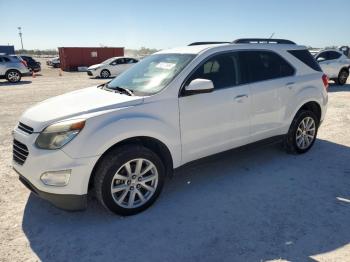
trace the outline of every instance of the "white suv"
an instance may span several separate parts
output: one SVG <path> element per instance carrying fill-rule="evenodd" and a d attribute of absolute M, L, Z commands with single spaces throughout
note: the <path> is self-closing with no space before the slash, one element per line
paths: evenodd
<path fill-rule="evenodd" d="M 93 65 L 89 67 L 88 66 L 87 73 L 88 75 L 94 77 L 108 78 L 112 76 L 116 76 L 120 74 L 124 71 L 129 68 L 134 64 L 138 62 L 138 60 L 134 58 L 128 57 L 113 57 L 99 64 Z"/>
<path fill-rule="evenodd" d="M 315 57 L 317 61 L 320 65 L 323 71 L 329 78 L 329 79 L 334 80 L 336 84 L 343 85 L 346 83 L 349 75 L 350 61 L 350 59 L 340 51 L 336 50 L 323 50 L 321 51 L 315 55 Z"/>
<path fill-rule="evenodd" d="M 196 43 L 189 46 L 161 51 L 144 59 L 110 82 L 102 85 L 79 90 L 49 99 L 34 106 L 24 113 L 13 133 L 13 167 L 19 174 L 19 178 L 29 189 L 59 207 L 66 209 L 81 209 L 86 207 L 88 189 L 93 190 L 100 203 L 108 209 L 118 214 L 129 215 L 137 213 L 147 208 L 155 201 L 162 189 L 165 177 L 171 174 L 173 169 L 200 158 L 268 138 L 281 138 L 287 151 L 299 154 L 308 151 L 315 142 L 318 128 L 325 117 L 328 97 L 327 93 L 328 81 L 315 60 L 304 46 L 299 46 L 288 40 L 241 39 L 231 43 L 214 44 Z"/>

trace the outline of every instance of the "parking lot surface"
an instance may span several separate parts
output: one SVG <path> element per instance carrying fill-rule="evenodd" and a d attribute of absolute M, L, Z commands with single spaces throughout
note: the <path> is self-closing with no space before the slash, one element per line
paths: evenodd
<path fill-rule="evenodd" d="M 101 79 L 91 79 L 84 73 L 64 73 L 59 77 L 59 70 L 48 68 L 44 65 L 40 76 L 23 78 L 22 83 L 12 84 L 0 79 L 0 261 L 163 261 L 350 261 L 350 84 L 343 86 L 330 85 L 329 94 L 329 105 L 326 118 L 319 131 L 318 139 L 310 152 L 298 156 L 286 154 L 278 145 L 259 146 L 233 150 L 191 164 L 176 171 L 174 177 L 168 180 L 160 198 L 151 208 L 136 216 L 124 218 L 110 214 L 98 205 L 95 199 L 90 199 L 89 206 L 85 212 L 67 212 L 60 210 L 31 194 L 18 180 L 17 174 L 11 169 L 12 147 L 11 132 L 23 111 L 30 106 L 47 98 L 67 92 L 105 82 Z"/>

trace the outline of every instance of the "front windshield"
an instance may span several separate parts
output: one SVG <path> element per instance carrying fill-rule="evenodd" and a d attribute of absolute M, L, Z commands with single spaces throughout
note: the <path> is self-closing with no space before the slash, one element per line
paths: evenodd
<path fill-rule="evenodd" d="M 191 54 L 154 54 L 142 60 L 107 84 L 107 88 L 113 89 L 114 88 L 124 88 L 136 93 L 148 94 L 147 95 L 156 93 L 163 89 L 167 84 L 171 82 L 174 78 L 196 55 Z"/>
<path fill-rule="evenodd" d="M 112 58 L 110 58 L 102 62 L 101 64 L 108 64 L 112 62 L 117 58 L 114 57 Z"/>

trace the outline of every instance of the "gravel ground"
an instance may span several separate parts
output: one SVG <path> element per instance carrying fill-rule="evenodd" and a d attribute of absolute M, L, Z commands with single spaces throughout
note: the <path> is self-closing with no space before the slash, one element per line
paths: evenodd
<path fill-rule="evenodd" d="M 24 78 L 20 84 L 11 85 L 0 79 L 0 261 L 138 261 L 335 261 L 350 262 L 350 84 L 342 87 L 330 86 L 328 114 L 319 131 L 319 138 L 310 152 L 299 156 L 285 154 L 277 145 L 263 146 L 235 150 L 206 159 L 177 170 L 176 175 L 168 181 L 160 198 L 151 208 L 136 216 L 124 218 L 110 214 L 103 209 L 92 198 L 86 211 L 69 213 L 55 208 L 33 195 L 19 182 L 16 174 L 11 168 L 11 131 L 23 111 L 30 106 L 47 98 L 73 90 L 104 82 L 99 79 L 89 79 L 85 73 L 65 73 L 58 77 L 58 69 L 49 69 L 44 66 L 41 76 Z"/>

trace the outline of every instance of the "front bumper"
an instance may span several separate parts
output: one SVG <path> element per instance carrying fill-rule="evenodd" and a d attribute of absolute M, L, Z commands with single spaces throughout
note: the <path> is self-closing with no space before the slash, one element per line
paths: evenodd
<path fill-rule="evenodd" d="M 62 209 L 72 211 L 77 211 L 86 209 L 87 205 L 87 194 L 83 195 L 64 195 L 49 193 L 42 191 L 38 189 L 28 180 L 24 177 L 15 169 L 14 169 L 19 175 L 19 180 L 32 192 L 36 195 L 43 199 L 48 201 L 54 205 L 55 206 Z"/>
<path fill-rule="evenodd" d="M 99 76 L 99 72 L 96 70 L 88 70 L 87 73 L 88 76 L 94 77 L 98 77 Z"/>
<path fill-rule="evenodd" d="M 94 166 L 98 159 L 98 156 L 83 158 L 73 158 L 64 152 L 64 148 L 61 150 L 46 150 L 38 149 L 35 145 L 35 141 L 38 135 L 37 133 L 28 134 L 17 128 L 13 131 L 14 144 L 16 140 L 17 145 L 22 145 L 22 150 L 18 147 L 14 148 L 21 154 L 20 157 L 26 156 L 23 163 L 14 157 L 12 164 L 13 168 L 19 173 L 22 181 L 27 181 L 26 185 L 34 192 L 41 197 L 48 200 L 57 206 L 66 209 L 72 210 L 72 206 L 65 207 L 71 200 L 76 208 L 79 209 L 86 204 L 82 204 L 85 200 L 88 190 L 90 176 Z M 43 173 L 51 171 L 69 170 L 71 170 L 70 178 L 67 185 L 59 187 L 60 186 L 55 186 L 45 185 L 40 178 Z"/>

